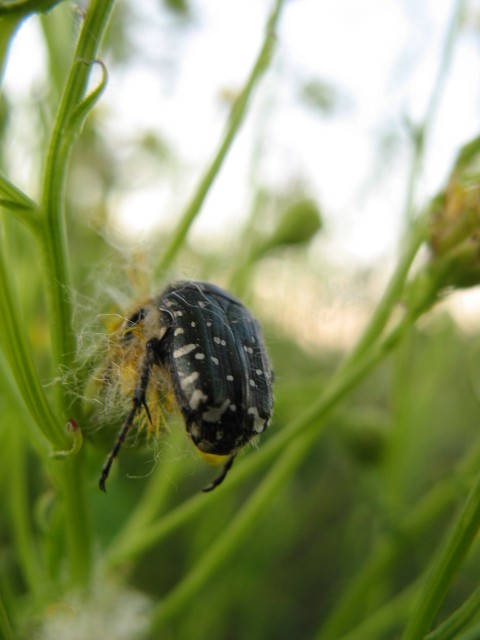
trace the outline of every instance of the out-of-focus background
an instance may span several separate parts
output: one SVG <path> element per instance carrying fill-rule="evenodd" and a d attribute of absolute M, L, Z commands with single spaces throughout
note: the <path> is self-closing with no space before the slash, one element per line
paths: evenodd
<path fill-rule="evenodd" d="M 479 2 L 339 0 L 335 2 L 289 0 L 276 30 L 274 56 L 253 95 L 242 127 L 168 277 L 212 280 L 236 293 L 261 321 L 275 371 L 276 416 L 260 447 L 313 403 L 354 343 L 378 303 L 414 219 L 445 184 L 459 148 L 478 135 L 480 120 L 480 6 Z M 113 319 L 164 286 L 166 276 L 157 265 L 217 147 L 262 43 L 271 1 L 143 0 L 118 2 L 100 56 L 109 76 L 106 90 L 90 115 L 73 153 L 66 194 L 68 246 L 79 351 L 78 371 L 59 371 L 71 396 L 84 402 L 87 482 L 95 549 L 101 558 L 146 492 L 160 482 L 164 511 L 174 510 L 210 480 L 213 471 L 195 456 L 178 419 L 159 444 L 133 433 L 114 468 L 107 498 L 96 490 L 97 476 L 127 404 L 105 406 L 93 385 L 77 385 L 87 370 L 94 379 Z M 403 539 L 399 527 L 423 498 L 453 473 L 478 439 L 480 419 L 480 294 L 475 288 L 452 294 L 414 328 L 392 357 L 381 364 L 329 418 L 328 428 L 236 553 L 163 634 L 161 638 L 312 639 L 385 538 L 396 551 L 352 602 L 332 638 L 339 638 L 411 583 L 425 567 L 453 512 L 451 498 L 410 532 L 414 545 Z M 70 594 L 51 596 L 56 603 L 27 638 L 87 638 L 94 627 L 113 640 L 141 638 L 151 605 L 160 601 L 216 541 L 260 480 L 255 475 L 209 510 L 207 497 L 204 511 L 157 545 L 135 554 L 101 588 L 83 619 Z M 38 198 L 47 142 L 85 7 L 65 1 L 45 15 L 28 18 L 16 33 L 4 71 L 0 108 L 0 159 L 3 173 L 34 199 Z M 15 223 L 10 230 L 10 264 L 36 362 L 46 388 L 53 383 L 45 302 L 33 242 Z M 25 446 L 27 498 L 39 540 L 49 516 L 50 480 L 29 442 Z M 15 558 L 15 527 L 0 515 L 0 539 L 8 602 L 26 602 L 40 618 Z M 448 597 L 442 616 L 454 610 L 478 584 L 478 549 Z M 9 391 L 0 391 L 0 434 L 20 420 Z M 351 638 L 396 638 L 405 621 L 400 618 L 380 630 Z M 424 126 L 425 147 L 415 168 L 415 137 Z M 91 89 L 101 81 L 102 67 L 94 66 Z M 57 556 L 49 572 L 61 576 L 62 565 Z M 459 3 L 462 7 L 456 30 L 451 33 Z M 35 625 L 25 622 L 26 635 Z"/>
<path fill-rule="evenodd" d="M 288 327 L 306 342 L 350 344 L 369 304 L 368 294 L 378 295 L 393 264 L 405 223 L 406 192 L 412 154 L 412 136 L 427 114 L 438 75 L 442 72 L 442 55 L 454 6 L 451 1 L 363 3 L 344 0 L 333 5 L 306 0 L 289 3 L 278 31 L 278 47 L 271 67 L 253 101 L 246 123 L 190 234 L 190 247 L 221 256 L 231 256 L 230 245 L 238 252 L 242 231 L 250 215 L 259 218 L 252 233 L 270 232 L 282 202 L 311 198 L 320 209 L 324 225 L 308 248 L 290 262 L 265 260 L 257 283 L 277 321 L 289 325 L 300 308 L 304 312 L 322 296 L 325 315 L 320 323 L 303 330 L 301 326 Z M 129 255 L 145 245 L 154 253 L 160 252 L 165 235 L 173 229 L 219 140 L 232 103 L 244 82 L 261 43 L 269 3 L 253 1 L 230 4 L 215 0 L 211 2 L 142 2 L 118 4 L 103 59 L 108 68 L 108 87 L 89 124 L 88 133 L 80 147 L 70 180 L 71 206 L 87 225 L 99 225 L 107 239 Z M 38 186 L 31 183 L 38 157 L 33 153 L 46 113 L 40 107 L 52 98 L 52 64 L 66 67 L 82 7 L 62 6 L 43 19 L 55 44 L 46 42 L 38 19 L 28 20 L 15 39 L 4 81 L 4 96 L 11 105 L 4 151 L 11 175 L 30 192 Z M 428 143 L 414 202 L 419 209 L 442 187 L 459 146 L 474 136 L 478 128 L 479 78 L 475 71 L 478 60 L 478 2 L 465 3 L 459 36 L 429 131 Z M 196 276 L 197 267 L 178 263 L 177 271 L 180 276 Z M 458 303 L 464 317 L 476 304 L 471 295 Z"/>

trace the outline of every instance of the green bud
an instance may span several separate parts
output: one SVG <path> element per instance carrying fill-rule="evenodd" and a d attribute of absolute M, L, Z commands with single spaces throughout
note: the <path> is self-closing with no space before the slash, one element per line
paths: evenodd
<path fill-rule="evenodd" d="M 309 199 L 303 199 L 291 204 L 283 213 L 274 232 L 269 238 L 265 239 L 255 251 L 256 258 L 280 247 L 307 244 L 322 227 L 322 220 L 319 208 L 313 200 Z"/>
<path fill-rule="evenodd" d="M 455 248 L 466 239 L 474 236 L 480 232 L 480 188 L 478 176 L 459 176 L 453 174 L 445 191 L 440 194 L 432 201 L 430 217 L 430 235 L 429 242 L 434 255 L 440 257 Z"/>
<path fill-rule="evenodd" d="M 480 284 L 480 137 L 461 148 L 445 189 L 432 200 L 429 213 L 429 243 L 431 251 L 431 260 L 426 267 L 431 281 L 435 283 L 437 296 L 447 288 L 464 288 Z"/>

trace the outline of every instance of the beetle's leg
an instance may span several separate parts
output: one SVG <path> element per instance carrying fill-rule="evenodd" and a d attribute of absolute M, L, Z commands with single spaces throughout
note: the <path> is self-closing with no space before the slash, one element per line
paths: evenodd
<path fill-rule="evenodd" d="M 229 457 L 220 474 L 208 485 L 201 491 L 206 492 L 210 492 L 222 483 L 226 476 L 228 472 L 232 467 L 236 456 L 236 452 Z"/>
<path fill-rule="evenodd" d="M 151 415 L 146 400 L 146 395 L 148 387 L 151 370 L 157 359 L 157 340 L 151 340 L 146 343 L 145 356 L 141 368 L 140 374 L 138 378 L 132 403 L 132 407 L 121 428 L 114 446 L 111 451 L 103 468 L 99 482 L 99 486 L 102 491 L 106 492 L 106 486 L 105 484 L 114 460 L 117 456 L 138 412 L 144 408 L 150 423 L 152 423 Z"/>

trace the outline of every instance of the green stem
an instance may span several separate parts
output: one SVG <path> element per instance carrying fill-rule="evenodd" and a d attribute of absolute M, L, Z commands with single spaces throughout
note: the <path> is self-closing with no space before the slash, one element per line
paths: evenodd
<path fill-rule="evenodd" d="M 480 624 L 478 623 L 474 625 L 470 628 L 470 629 L 461 635 L 456 637 L 455 640 L 478 640 L 480 637 Z"/>
<path fill-rule="evenodd" d="M 18 0 L 11 2 L 2 2 L 0 5 L 0 16 L 15 16 L 23 17 L 29 14 L 47 11 L 63 0 Z"/>
<path fill-rule="evenodd" d="M 91 536 L 90 517 L 85 492 L 87 485 L 85 474 L 84 455 L 82 451 L 78 454 L 71 456 L 63 462 L 52 461 L 51 472 L 57 479 L 57 485 L 61 491 L 68 553 L 70 561 L 70 579 L 73 585 L 87 586 L 91 576 Z"/>
<path fill-rule="evenodd" d="M 411 264 L 408 256 L 414 257 L 426 233 L 426 221 L 422 215 L 411 229 L 414 211 L 415 191 L 425 148 L 425 141 L 439 103 L 454 45 L 460 13 L 465 3 L 461 0 L 456 3 L 454 12 L 449 24 L 449 30 L 444 47 L 441 65 L 431 95 L 423 124 L 415 137 L 414 155 L 412 161 L 409 175 L 405 208 L 405 217 L 410 224 L 408 232 L 411 239 L 404 255 L 404 264 L 400 263 L 370 323 L 356 347 L 351 357 L 353 358 L 361 356 L 375 340 L 380 328 L 385 325 L 390 315 L 393 303 L 398 297 L 399 290 L 405 281 Z M 376 554 L 370 563 L 367 563 L 355 581 L 353 581 L 318 636 L 323 639 L 339 637 L 340 631 L 346 628 L 352 612 L 358 611 L 358 604 L 371 583 L 375 581 L 374 576 L 379 575 L 395 556 L 398 545 L 392 547 L 386 546 L 379 547 L 382 551 Z M 438 491 L 437 497 L 441 505 L 445 503 L 445 495 Z M 436 498 L 431 504 L 436 504 Z"/>
<path fill-rule="evenodd" d="M 20 23 L 20 18 L 15 16 L 2 17 L 0 12 L 0 85 L 3 78 L 4 70 L 5 70 L 8 57 L 9 48 L 12 40 Z"/>
<path fill-rule="evenodd" d="M 175 456 L 169 455 L 159 463 L 152 478 L 150 479 L 146 489 L 142 494 L 141 498 L 125 524 L 117 534 L 110 547 L 110 550 L 121 549 L 129 546 L 129 541 L 150 526 L 166 501 L 171 491 L 172 483 L 174 483 L 178 475 L 183 472 L 183 468 L 176 459 Z M 171 437 L 183 436 L 182 429 L 172 429 Z"/>
<path fill-rule="evenodd" d="M 76 340 L 73 325 L 72 290 L 67 243 L 64 206 L 66 181 L 71 151 L 84 119 L 79 120 L 72 127 L 72 120 L 84 101 L 93 61 L 95 60 L 115 0 L 92 0 L 88 9 L 76 48 L 74 61 L 67 79 L 52 133 L 45 166 L 41 210 L 44 217 L 43 252 L 49 286 L 50 311 L 53 354 L 56 367 L 71 368 L 74 362 L 76 347 Z"/>
<path fill-rule="evenodd" d="M 74 61 L 69 72 L 52 133 L 45 165 L 41 206 L 42 226 L 42 246 L 48 289 L 53 358 L 56 374 L 74 367 L 76 351 L 76 338 L 73 325 L 72 285 L 69 266 L 64 203 L 66 183 L 70 154 L 87 112 L 84 106 L 93 106 L 86 94 L 91 69 L 99 48 L 114 4 L 114 0 L 91 0 L 85 17 L 76 48 Z M 83 477 L 83 456 L 81 452 L 52 467 L 62 494 L 63 500 L 72 583 L 84 584 L 88 582 L 91 563 L 91 536 L 85 492 L 86 484 Z M 69 417 L 66 397 L 59 385 L 57 391 L 57 401 L 65 422 Z M 76 417 L 81 409 L 75 405 L 71 410 Z"/>
<path fill-rule="evenodd" d="M 473 488 L 470 493 L 463 509 L 448 539 L 435 558 L 424 588 L 421 593 L 416 607 L 402 636 L 403 640 L 419 640 L 424 637 L 431 625 L 453 579 L 479 531 L 480 527 L 480 474 Z"/>
<path fill-rule="evenodd" d="M 326 415 L 333 406 L 386 355 L 398 340 L 410 320 L 405 319 L 404 323 L 388 336 L 381 345 L 371 349 L 362 360 L 359 356 L 359 350 L 354 351 L 351 358 L 345 362 L 334 377 L 325 393 L 302 414 L 285 428 L 267 441 L 258 452 L 237 464 L 228 484 L 223 485 L 209 497 L 210 504 L 220 498 L 225 491 L 232 491 L 234 487 L 270 461 L 311 425 L 317 437 L 322 425 L 320 418 Z M 164 517 L 161 521 L 134 533 L 127 539 L 122 536 L 111 546 L 106 555 L 107 565 L 114 566 L 142 552 L 196 515 L 205 507 L 205 496 L 197 495 L 188 500 Z M 389 293 L 384 302 L 380 319 L 375 320 L 366 328 L 369 344 L 373 343 L 375 329 L 379 338 L 386 322 L 387 300 L 391 311 L 401 293 L 408 270 L 423 239 L 423 234 L 419 232 L 412 244 L 412 250 L 406 252 L 392 280 L 394 284 L 389 284 Z M 359 343 L 366 345 L 366 340 L 362 338 Z"/>
<path fill-rule="evenodd" d="M 405 589 L 380 608 L 371 616 L 356 626 L 351 632 L 336 638 L 342 640 L 362 640 L 389 637 L 394 629 L 405 620 L 411 609 L 413 599 L 418 592 L 419 584 L 416 582 Z"/>
<path fill-rule="evenodd" d="M 413 261 L 420 247 L 426 238 L 426 220 L 424 216 L 420 216 L 411 231 L 408 242 L 380 301 L 377 306 L 369 323 L 363 332 L 361 337 L 349 357 L 348 361 L 351 362 L 362 356 L 378 338 L 384 329 L 395 305 L 399 301 Z"/>
<path fill-rule="evenodd" d="M 10 490 L 8 494 L 10 512 L 12 520 L 16 554 L 19 563 L 31 592 L 35 597 L 46 582 L 40 565 L 38 551 L 36 547 L 32 533 L 31 510 L 30 508 L 26 483 L 28 476 L 26 462 L 26 452 L 22 424 L 19 427 L 10 431 L 8 439 L 9 451 L 9 464 L 10 468 L 9 479 Z"/>
<path fill-rule="evenodd" d="M 284 0 L 276 0 L 266 28 L 264 41 L 246 84 L 233 105 L 228 124 L 218 149 L 197 188 L 191 200 L 188 204 L 162 257 L 156 271 L 162 275 L 167 271 L 184 242 L 190 228 L 199 212 L 206 197 L 222 165 L 235 138 L 239 131 L 245 115 L 249 101 L 257 84 L 270 64 L 276 43 L 276 35 L 275 31 L 279 20 Z"/>
<path fill-rule="evenodd" d="M 425 640 L 454 640 L 459 638 L 459 632 L 463 630 L 478 614 L 480 610 L 480 587 L 478 587 L 468 599 L 452 614 L 438 627 L 432 632 L 427 635 Z"/>
<path fill-rule="evenodd" d="M 393 348 L 403 334 L 405 328 L 402 322 L 381 344 L 379 349 L 374 350 L 360 363 L 353 363 L 351 368 L 342 370 L 341 380 L 336 380 L 325 394 L 320 405 L 315 407 L 316 411 L 309 411 L 308 418 L 304 418 L 299 429 L 305 429 L 304 433 L 295 438 L 290 438 L 288 447 L 283 448 L 283 453 L 262 481 L 228 528 L 220 535 L 194 568 L 164 600 L 154 613 L 153 628 L 158 628 L 167 620 L 176 615 L 197 592 L 239 544 L 260 516 L 274 500 L 275 496 L 313 446 L 325 424 L 325 417 L 334 406 Z"/>
<path fill-rule="evenodd" d="M 59 424 L 46 397 L 39 377 L 32 359 L 33 350 L 26 337 L 27 333 L 13 291 L 4 255 L 5 251 L 0 251 L 0 307 L 2 311 L 0 315 L 0 335 L 2 342 L 2 347 L 22 398 L 32 417 L 42 433 L 55 448 L 65 448 L 69 445 L 61 424 Z"/>
<path fill-rule="evenodd" d="M 152 630 L 156 631 L 168 620 L 178 614 L 193 597 L 200 591 L 204 584 L 235 550 L 258 519 L 272 503 L 272 499 L 276 494 L 287 478 L 294 470 L 303 457 L 303 447 L 293 443 L 287 455 L 282 457 L 283 464 L 278 464 L 274 467 L 227 529 L 216 539 L 215 544 L 211 545 L 195 567 L 163 601 L 154 612 L 152 620 Z"/>
<path fill-rule="evenodd" d="M 358 574 L 350 581 L 347 589 L 338 600 L 334 609 L 325 621 L 316 637 L 320 640 L 336 640 L 348 629 L 356 626 L 361 615 L 369 585 L 378 583 L 382 576 L 393 571 L 394 563 L 404 557 L 408 550 L 415 547 L 421 536 L 431 536 L 433 523 L 442 518 L 458 497 L 458 487 L 468 486 L 468 482 L 472 474 L 476 472 L 480 463 L 480 439 L 474 448 L 469 450 L 468 457 L 460 462 L 455 471 L 451 476 L 438 483 L 409 511 L 398 528 L 376 544 L 374 553 L 370 557 L 365 559 Z"/>
<path fill-rule="evenodd" d="M 3 640 L 15 640 L 15 636 L 8 615 L 3 599 L 0 592 L 0 634 Z"/>
<path fill-rule="evenodd" d="M 287 458 L 285 462 L 288 466 L 288 451 L 292 451 L 292 444 L 296 443 L 306 455 L 324 427 L 324 419 L 343 397 L 371 371 L 390 351 L 402 336 L 409 320 L 405 319 L 403 323 L 397 326 L 379 345 L 350 367 L 344 366 L 332 380 L 322 396 L 302 414 L 274 436 L 253 455 L 249 456 L 235 467 L 235 472 L 225 484 L 209 495 L 209 507 L 240 483 L 274 459 L 283 451 L 287 451 Z M 114 566 L 139 554 L 205 509 L 205 496 L 201 494 L 193 497 L 165 516 L 158 522 L 130 537 L 122 547 L 117 546 L 110 548 L 106 556 L 107 564 Z"/>
<path fill-rule="evenodd" d="M 10 209 L 14 212 L 18 211 L 30 217 L 20 221 L 30 223 L 31 220 L 36 220 L 33 216 L 37 211 L 37 206 L 32 200 L 12 183 L 4 176 L 0 173 L 0 205 Z"/>

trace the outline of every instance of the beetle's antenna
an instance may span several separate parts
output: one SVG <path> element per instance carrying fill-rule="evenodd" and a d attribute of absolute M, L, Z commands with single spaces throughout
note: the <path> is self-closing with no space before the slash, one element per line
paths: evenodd
<path fill-rule="evenodd" d="M 236 452 L 229 457 L 220 474 L 208 485 L 201 490 L 204 492 L 210 492 L 222 483 L 230 469 L 232 468 L 236 456 Z"/>
<path fill-rule="evenodd" d="M 104 466 L 100 477 L 99 484 L 100 489 L 106 493 L 106 482 L 113 462 L 117 456 L 138 412 L 144 408 L 150 423 L 152 423 L 151 415 L 146 400 L 146 394 L 148 387 L 151 370 L 156 358 L 155 351 L 156 342 L 152 341 L 148 341 L 146 347 L 146 353 L 137 382 L 133 400 L 133 405 L 122 427 L 119 432 L 116 442 L 110 453 Z"/>

